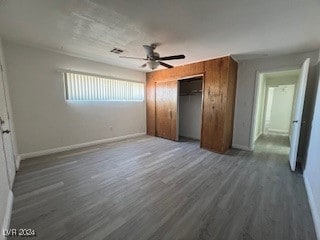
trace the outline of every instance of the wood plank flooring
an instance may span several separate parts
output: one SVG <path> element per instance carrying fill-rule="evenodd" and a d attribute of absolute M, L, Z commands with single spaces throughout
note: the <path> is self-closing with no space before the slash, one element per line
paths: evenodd
<path fill-rule="evenodd" d="M 33 239 L 122 239 L 167 239 L 171 240 L 186 239 L 270 239 L 275 240 L 316 239 L 315 233 L 302 175 L 290 172 L 287 157 L 287 149 L 283 139 L 260 138 L 254 153 L 231 149 L 225 156 L 199 148 L 199 142 L 190 140 L 182 142 L 176 142 L 154 137 L 146 136 L 115 143 L 112 143 L 25 160 L 21 164 L 21 169 L 17 174 L 13 190 L 15 198 L 11 223 L 11 228 L 30 228 L 36 230 L 37 236 Z"/>

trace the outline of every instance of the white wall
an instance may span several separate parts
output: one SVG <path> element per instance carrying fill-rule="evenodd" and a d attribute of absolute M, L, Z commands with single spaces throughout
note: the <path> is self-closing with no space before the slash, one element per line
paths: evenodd
<path fill-rule="evenodd" d="M 257 72 L 266 72 L 293 69 L 298 69 L 306 58 L 311 58 L 311 70 L 309 76 L 309 82 L 306 95 L 308 98 L 308 91 L 313 88 L 314 82 L 314 65 L 316 64 L 318 57 L 318 51 L 313 51 L 311 52 L 281 56 L 270 57 L 259 59 L 239 61 L 238 68 L 238 75 L 236 95 L 236 100 L 234 122 L 233 145 L 245 149 L 250 149 L 250 142 L 252 119 L 252 115 L 254 99 L 255 85 Z M 306 113 L 310 112 L 307 106 Z"/>
<path fill-rule="evenodd" d="M 266 83 L 263 75 L 262 74 L 258 80 L 257 99 L 257 103 L 255 120 L 256 122 L 254 130 L 254 141 L 256 141 L 263 131 L 263 127 L 264 111 L 265 107 L 266 89 Z"/>
<path fill-rule="evenodd" d="M 295 85 L 281 85 L 277 87 L 274 87 L 270 112 L 270 117 L 268 127 L 268 132 L 289 135 L 289 131 L 291 124 L 291 117 L 294 97 L 295 91 Z"/>
<path fill-rule="evenodd" d="M 271 113 L 273 100 L 274 87 L 270 87 L 266 88 L 266 96 L 267 94 L 265 105 L 265 115 L 264 124 L 264 128 L 263 130 L 264 134 L 267 134 L 266 129 L 270 128 L 269 127 L 271 117 Z"/>
<path fill-rule="evenodd" d="M 311 132 L 307 154 L 305 169 L 303 175 L 304 175 L 305 183 L 308 195 L 309 201 L 313 216 L 315 226 L 317 233 L 318 239 L 320 239 L 320 157 L 319 159 L 320 153 L 320 109 L 320 86 L 318 85 L 317 95 L 316 100 L 312 122 Z M 318 74 L 318 80 L 320 77 Z"/>
<path fill-rule="evenodd" d="M 179 99 L 179 135 L 191 138 L 200 140 L 201 130 L 201 107 L 202 95 L 200 94 L 194 94 L 196 95 L 180 96 Z"/>
<path fill-rule="evenodd" d="M 145 102 L 68 102 L 64 101 L 64 90 L 62 74 L 56 70 L 61 69 L 69 69 L 82 72 L 93 73 L 120 78 L 145 82 L 145 73 L 113 66 L 49 51 L 26 46 L 10 42 L 4 40 L 4 51 L 6 60 L 10 94 L 13 112 L 13 120 L 15 125 L 17 145 L 19 154 L 34 152 L 110 138 L 138 133 L 144 133 L 146 129 L 146 107 Z"/>

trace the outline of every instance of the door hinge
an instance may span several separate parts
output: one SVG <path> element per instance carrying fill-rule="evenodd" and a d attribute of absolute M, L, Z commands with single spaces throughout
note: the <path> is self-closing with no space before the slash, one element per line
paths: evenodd
<path fill-rule="evenodd" d="M 1 62 L 0 63 L 0 69 L 2 73 L 3 71 L 3 66 Z"/>

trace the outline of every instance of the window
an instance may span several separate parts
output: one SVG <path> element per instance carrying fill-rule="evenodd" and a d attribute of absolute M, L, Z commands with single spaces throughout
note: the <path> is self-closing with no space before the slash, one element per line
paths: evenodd
<path fill-rule="evenodd" d="M 85 101 L 144 101 L 144 84 L 140 83 L 123 80 L 112 79 L 107 77 L 88 75 L 80 73 L 66 72 L 64 73 L 65 85 L 66 100 Z"/>

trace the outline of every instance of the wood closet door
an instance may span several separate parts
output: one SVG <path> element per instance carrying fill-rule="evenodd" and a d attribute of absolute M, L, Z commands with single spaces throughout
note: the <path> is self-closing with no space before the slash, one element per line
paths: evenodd
<path fill-rule="evenodd" d="M 211 60 L 205 62 L 205 71 L 204 94 L 202 122 L 201 147 L 212 150 L 218 152 L 223 153 L 229 146 L 226 147 L 226 142 L 224 134 L 225 130 L 225 125 L 227 120 L 226 117 L 228 93 L 228 71 L 229 57 L 222 58 Z"/>
<path fill-rule="evenodd" d="M 170 81 L 168 82 L 157 82 L 156 85 L 156 134 L 157 136 L 172 140 L 178 140 L 177 127 L 177 112 L 178 90 L 178 81 Z"/>

